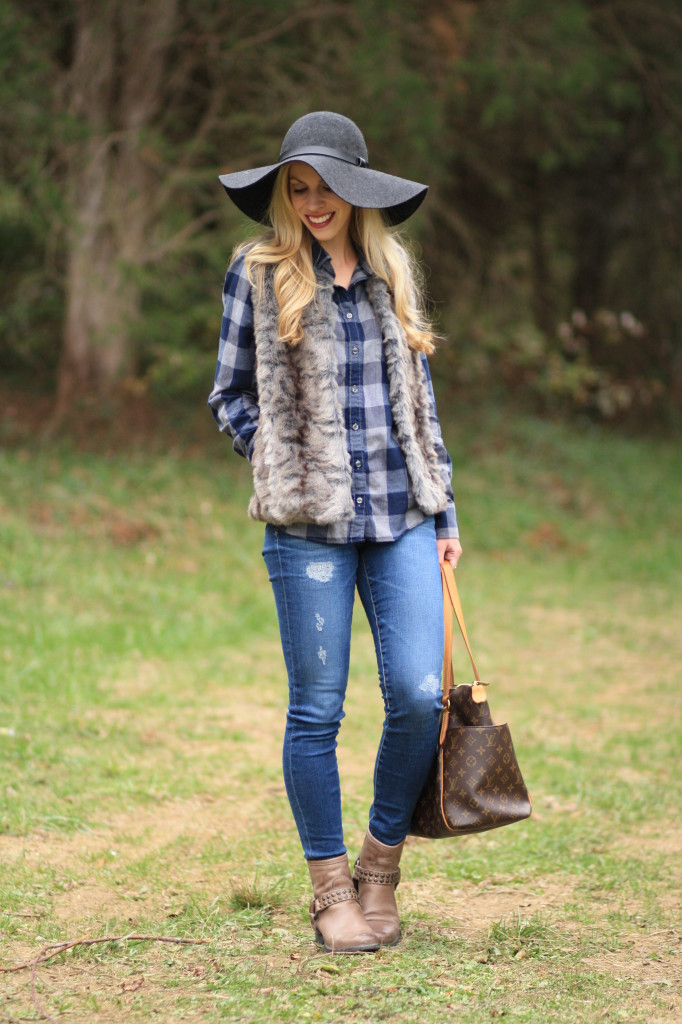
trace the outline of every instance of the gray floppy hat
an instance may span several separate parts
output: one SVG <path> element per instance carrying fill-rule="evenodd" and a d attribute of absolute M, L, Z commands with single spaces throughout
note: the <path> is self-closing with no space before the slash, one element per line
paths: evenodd
<path fill-rule="evenodd" d="M 256 221 L 266 222 L 276 175 L 283 165 L 299 160 L 311 166 L 339 197 L 354 206 L 365 208 L 377 208 L 384 211 L 389 224 L 394 225 L 406 220 L 419 206 L 426 196 L 428 186 L 369 168 L 367 147 L 362 133 L 352 120 L 332 112 L 323 111 L 310 113 L 295 121 L 284 137 L 278 162 L 267 166 L 223 175 L 218 177 L 228 195 L 240 210 Z"/>

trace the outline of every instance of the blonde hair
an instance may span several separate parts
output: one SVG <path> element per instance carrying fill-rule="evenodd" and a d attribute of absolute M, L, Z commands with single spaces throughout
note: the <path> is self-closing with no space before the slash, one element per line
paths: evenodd
<path fill-rule="evenodd" d="M 265 265 L 275 264 L 274 287 L 279 309 L 278 330 L 280 340 L 293 347 L 303 339 L 302 317 L 305 310 L 316 298 L 317 284 L 313 266 L 311 236 L 304 227 L 289 198 L 289 164 L 280 169 L 275 181 L 269 211 L 271 230 L 256 240 L 240 244 L 232 256 L 244 253 L 248 277 L 260 296 Z M 424 308 L 420 285 L 421 278 L 416 261 L 408 248 L 386 224 L 380 210 L 353 207 L 350 225 L 351 240 L 364 254 L 368 266 L 373 274 L 385 281 L 392 294 L 396 314 L 405 332 L 408 344 L 413 349 L 430 353 L 434 351 L 434 331 Z"/>

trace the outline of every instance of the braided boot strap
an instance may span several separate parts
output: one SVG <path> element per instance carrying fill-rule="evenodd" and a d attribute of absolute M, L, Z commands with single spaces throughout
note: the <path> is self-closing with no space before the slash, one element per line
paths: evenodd
<path fill-rule="evenodd" d="M 318 898 L 313 899 L 310 906 L 310 913 L 311 919 L 314 923 L 321 912 L 334 905 L 348 901 L 358 901 L 359 897 L 355 888 L 344 888 L 332 890 Z"/>
<path fill-rule="evenodd" d="M 361 867 L 358 859 L 355 863 L 353 873 L 353 880 L 357 882 L 362 882 L 368 884 L 377 884 L 398 886 L 401 876 L 400 867 L 392 871 L 382 871 L 375 869 Z"/>

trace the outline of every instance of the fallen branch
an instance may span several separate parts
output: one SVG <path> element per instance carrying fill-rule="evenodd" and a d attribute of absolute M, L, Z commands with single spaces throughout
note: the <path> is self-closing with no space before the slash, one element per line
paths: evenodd
<path fill-rule="evenodd" d="M 130 941 L 141 941 L 160 942 L 189 945 L 196 945 L 209 943 L 210 939 L 192 939 L 131 933 L 126 935 L 91 938 L 85 937 L 73 940 L 69 940 L 44 946 L 33 960 L 21 963 L 11 967 L 0 967 L 0 973 L 10 973 L 28 969 L 35 971 L 36 967 L 62 952 L 77 946 L 89 946 L 97 944 Z"/>

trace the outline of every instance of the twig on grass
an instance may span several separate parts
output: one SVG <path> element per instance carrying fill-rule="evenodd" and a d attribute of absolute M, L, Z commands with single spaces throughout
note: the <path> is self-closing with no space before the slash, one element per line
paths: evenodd
<path fill-rule="evenodd" d="M 51 1015 L 47 1009 L 42 1003 L 38 997 L 36 989 L 37 967 L 33 966 L 31 970 L 30 983 L 31 1001 L 41 1018 L 45 1019 L 53 1024 L 58 1024 L 56 1018 Z"/>
<path fill-rule="evenodd" d="M 39 965 L 48 961 L 55 956 L 77 946 L 90 946 L 109 942 L 140 941 L 161 942 L 185 945 L 196 945 L 209 943 L 209 939 L 193 939 L 130 933 L 125 935 L 90 938 L 86 936 L 78 939 L 49 944 L 43 947 L 35 958 L 29 961 L 19 963 L 11 967 L 0 967 L 0 973 L 11 973 L 23 970 L 30 970 L 31 1002 L 43 1019 L 57 1024 L 57 1019 L 51 1015 L 47 1009 L 40 1001 L 36 990 L 37 970 Z M 134 991 L 141 983 L 123 991 Z"/>
<path fill-rule="evenodd" d="M 130 933 L 125 935 L 91 938 L 85 937 L 44 946 L 33 960 L 20 963 L 11 967 L 0 967 L 0 973 L 10 973 L 28 969 L 34 972 L 37 967 L 60 953 L 77 946 L 89 946 L 97 944 L 128 941 L 145 941 L 192 945 L 207 944 L 210 939 L 193 939 Z"/>

